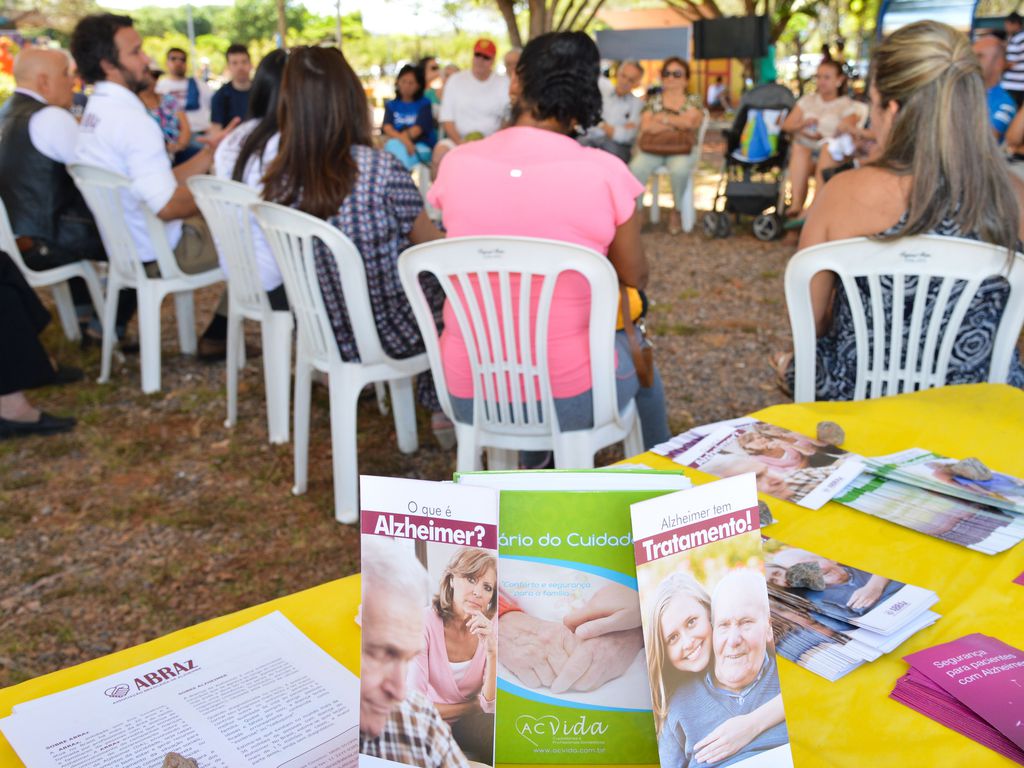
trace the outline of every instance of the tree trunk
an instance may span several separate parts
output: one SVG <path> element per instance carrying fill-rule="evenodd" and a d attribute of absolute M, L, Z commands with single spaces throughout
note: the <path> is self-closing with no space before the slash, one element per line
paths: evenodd
<path fill-rule="evenodd" d="M 277 25 L 281 48 L 287 49 L 287 24 L 285 12 L 285 0 L 277 0 Z"/>
<path fill-rule="evenodd" d="M 497 0 L 497 6 L 506 24 L 508 30 L 510 42 L 512 46 L 521 48 L 523 45 L 522 37 L 515 17 L 515 13 L 512 0 Z"/>

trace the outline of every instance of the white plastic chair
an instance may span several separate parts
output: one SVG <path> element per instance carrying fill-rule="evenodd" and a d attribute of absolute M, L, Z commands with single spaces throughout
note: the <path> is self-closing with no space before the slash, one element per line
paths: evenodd
<path fill-rule="evenodd" d="M 101 282 L 94 267 L 89 261 L 83 260 L 45 270 L 34 270 L 27 266 L 17 246 L 16 239 L 2 200 L 0 200 L 0 249 L 8 254 L 24 276 L 29 285 L 35 288 L 51 287 L 57 311 L 65 336 L 72 341 L 80 341 L 81 333 L 73 301 L 67 281 L 76 277 L 84 279 L 98 318 L 102 321 L 104 302 Z"/>
<path fill-rule="evenodd" d="M 487 449 L 489 469 L 517 469 L 519 450 L 553 450 L 557 468 L 593 468 L 595 451 L 609 444 L 625 440 L 627 456 L 644 451 L 639 421 L 633 401 L 620 413 L 617 406 L 614 366 L 614 328 L 619 301 L 618 278 L 608 258 L 582 246 L 550 240 L 518 237 L 464 237 L 431 242 L 408 249 L 399 259 L 399 273 L 425 342 L 435 384 L 443 410 L 454 423 L 458 443 L 457 464 L 458 472 L 481 469 L 481 451 Z M 553 292 L 559 274 L 575 270 L 589 281 L 591 294 L 589 340 L 595 426 L 586 430 L 561 431 L 555 411 L 548 368 L 547 339 Z M 441 283 L 467 345 L 474 386 L 473 424 L 456 421 L 446 382 L 436 324 L 418 277 L 423 273 L 433 273 Z M 540 296 L 535 328 L 529 327 L 531 293 Z M 540 389 L 540 402 L 529 395 L 523 404 L 518 392 L 530 393 Z M 512 279 L 518 279 L 521 292 L 517 301 L 512 296 Z M 498 291 L 494 291 L 489 275 L 497 275 Z M 539 288 L 533 285 L 533 278 L 542 279 Z"/>
<path fill-rule="evenodd" d="M 108 381 L 110 376 L 119 293 L 122 288 L 135 288 L 137 294 L 142 392 L 153 393 L 161 389 L 161 352 L 160 309 L 163 299 L 169 294 L 174 294 L 180 351 L 185 354 L 195 354 L 197 347 L 193 294 L 195 290 L 224 280 L 224 273 L 218 268 L 195 274 L 185 274 L 179 267 L 166 235 L 164 224 L 144 203 L 140 204 L 160 270 L 161 278 L 150 278 L 146 274 L 126 219 L 122 195 L 134 195 L 128 178 L 104 169 L 82 164 L 68 165 L 68 171 L 79 188 L 96 220 L 110 263 L 105 304 L 100 383 Z"/>
<path fill-rule="evenodd" d="M 192 176 L 187 183 L 210 229 L 228 279 L 227 394 L 227 418 L 224 426 L 233 427 L 237 420 L 238 372 L 245 364 L 243 321 L 247 319 L 260 323 L 269 439 L 271 443 L 286 443 L 289 437 L 289 415 L 293 319 L 290 312 L 273 310 L 262 286 L 255 255 L 252 229 L 256 224 L 248 207 L 261 200 L 255 189 L 243 184 L 206 175 Z"/>
<path fill-rule="evenodd" d="M 704 109 L 704 116 L 698 129 L 696 142 L 691 152 L 696 158 L 692 171 L 687 180 L 687 184 L 682 196 L 681 223 L 683 231 L 687 233 L 692 232 L 697 220 L 694 196 L 694 184 L 702 153 L 705 136 L 710 120 L 710 114 Z M 651 223 L 656 224 L 660 221 L 660 208 L 658 204 L 658 195 L 662 176 L 669 174 L 666 165 L 661 165 L 652 173 L 652 201 L 649 219 Z"/>
<path fill-rule="evenodd" d="M 1007 275 L 1007 251 L 1002 247 L 960 238 L 924 235 L 884 242 L 863 238 L 841 240 L 806 248 L 793 256 L 786 269 L 785 290 L 794 342 L 795 377 L 794 401 L 802 402 L 815 400 L 816 338 L 810 291 L 810 279 L 820 271 L 835 271 L 850 302 L 855 331 L 857 366 L 854 400 L 861 400 L 944 385 L 954 342 L 969 305 L 983 280 L 993 276 L 1007 276 L 1011 290 L 993 345 L 988 382 L 1006 383 L 1013 352 L 1024 321 L 1024 257 L 1018 253 Z M 905 317 L 903 301 L 894 301 L 890 321 L 886 323 L 880 277 L 892 277 L 892 295 L 903 296 L 907 278 L 918 276 L 910 317 Z M 872 316 L 869 327 L 856 278 L 867 278 Z M 927 326 L 923 321 L 928 302 L 929 283 L 940 280 Z M 950 293 L 957 281 L 966 283 L 945 323 L 943 317 L 950 311 Z M 905 351 L 901 329 L 910 324 Z M 891 345 L 888 360 L 885 354 L 887 339 Z"/>
<path fill-rule="evenodd" d="M 369 383 L 388 381 L 399 450 L 408 455 L 418 449 L 413 388 L 414 377 L 430 368 L 425 353 L 403 359 L 392 358 L 383 350 L 374 320 L 362 257 L 353 243 L 335 227 L 322 220 L 296 210 L 269 202 L 251 206 L 280 268 L 291 307 L 295 314 L 298 334 L 295 393 L 294 434 L 295 483 L 293 494 L 303 494 L 307 487 L 311 384 L 313 369 L 327 373 L 330 398 L 335 507 L 336 520 L 350 524 L 358 521 L 357 405 L 360 392 Z M 361 362 L 343 362 L 324 302 L 315 265 L 313 239 L 320 240 L 335 258 L 347 309 Z"/>

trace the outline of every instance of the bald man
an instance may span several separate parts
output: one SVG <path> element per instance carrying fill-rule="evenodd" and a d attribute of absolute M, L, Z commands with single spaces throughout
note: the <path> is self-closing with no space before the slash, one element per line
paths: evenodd
<path fill-rule="evenodd" d="M 73 98 L 73 80 L 70 58 L 64 51 L 26 47 L 15 59 L 13 71 L 17 86 L 13 95 L 0 110 L 0 196 L 5 206 L 24 261 L 31 269 L 49 269 L 84 259 L 105 260 L 106 256 L 91 213 L 67 172 L 65 165 L 73 161 L 78 125 L 69 111 Z M 87 326 L 93 318 L 93 308 L 84 283 L 77 279 L 70 283 L 80 323 Z"/>
<path fill-rule="evenodd" d="M 998 142 L 1002 141 L 1009 126 L 1017 111 L 1017 104 L 1013 97 L 1002 87 L 1001 80 L 1005 66 L 1005 47 L 1003 41 L 992 35 L 983 35 L 974 42 L 973 49 L 979 61 L 986 90 L 989 119 Z"/>

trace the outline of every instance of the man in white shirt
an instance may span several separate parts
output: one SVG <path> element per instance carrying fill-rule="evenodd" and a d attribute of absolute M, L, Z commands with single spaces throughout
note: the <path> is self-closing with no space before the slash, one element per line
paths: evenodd
<path fill-rule="evenodd" d="M 159 276 L 159 269 L 141 208 L 144 204 L 165 224 L 166 234 L 181 269 L 187 273 L 197 273 L 217 267 L 218 261 L 211 237 L 185 181 L 191 176 L 209 172 L 217 144 L 238 122 L 236 118 L 225 130 L 207 135 L 204 146 L 194 157 L 172 170 L 161 131 L 136 94 L 146 85 L 150 60 L 141 49 L 142 40 L 128 16 L 101 14 L 82 18 L 72 34 L 71 49 L 83 79 L 96 85 L 93 96 L 88 101 L 76 141 L 75 161 L 108 169 L 132 179 L 132 193 L 124 198 L 125 216 L 140 258 L 149 276 Z M 214 317 L 199 343 L 199 356 L 204 359 L 223 359 L 226 347 L 226 302 L 223 296 Z"/>
<path fill-rule="evenodd" d="M 509 79 L 493 72 L 496 47 L 492 41 L 481 38 L 475 43 L 473 63 L 470 70 L 457 72 L 448 79 L 444 89 L 439 119 L 447 137 L 438 142 L 434 149 L 432 167 L 435 174 L 444 155 L 454 147 L 467 141 L 483 138 L 499 130 L 509 102 Z"/>
<path fill-rule="evenodd" d="M 642 82 L 643 70 L 637 61 L 625 61 L 619 66 L 614 87 L 602 89 L 602 122 L 588 131 L 579 141 L 582 145 L 606 150 L 628 163 L 639 127 L 643 101 L 631 93 Z"/>
<path fill-rule="evenodd" d="M 0 192 L 22 257 L 28 267 L 37 270 L 51 269 L 84 259 L 105 260 L 106 256 L 91 213 L 66 170 L 66 164 L 72 162 L 78 127 L 69 110 L 73 97 L 72 63 L 65 51 L 26 47 L 16 57 L 13 70 L 17 87 L 0 112 Z M 70 283 L 80 323 L 85 331 L 95 316 L 90 297 L 83 281 L 76 279 Z"/>

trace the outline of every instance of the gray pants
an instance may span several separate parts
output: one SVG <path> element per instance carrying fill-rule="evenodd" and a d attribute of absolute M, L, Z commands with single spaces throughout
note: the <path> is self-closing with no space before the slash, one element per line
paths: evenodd
<path fill-rule="evenodd" d="M 632 151 L 632 144 L 620 143 L 604 135 L 596 137 L 584 136 L 579 138 L 578 142 L 583 146 L 598 148 L 615 155 L 628 164 Z"/>

